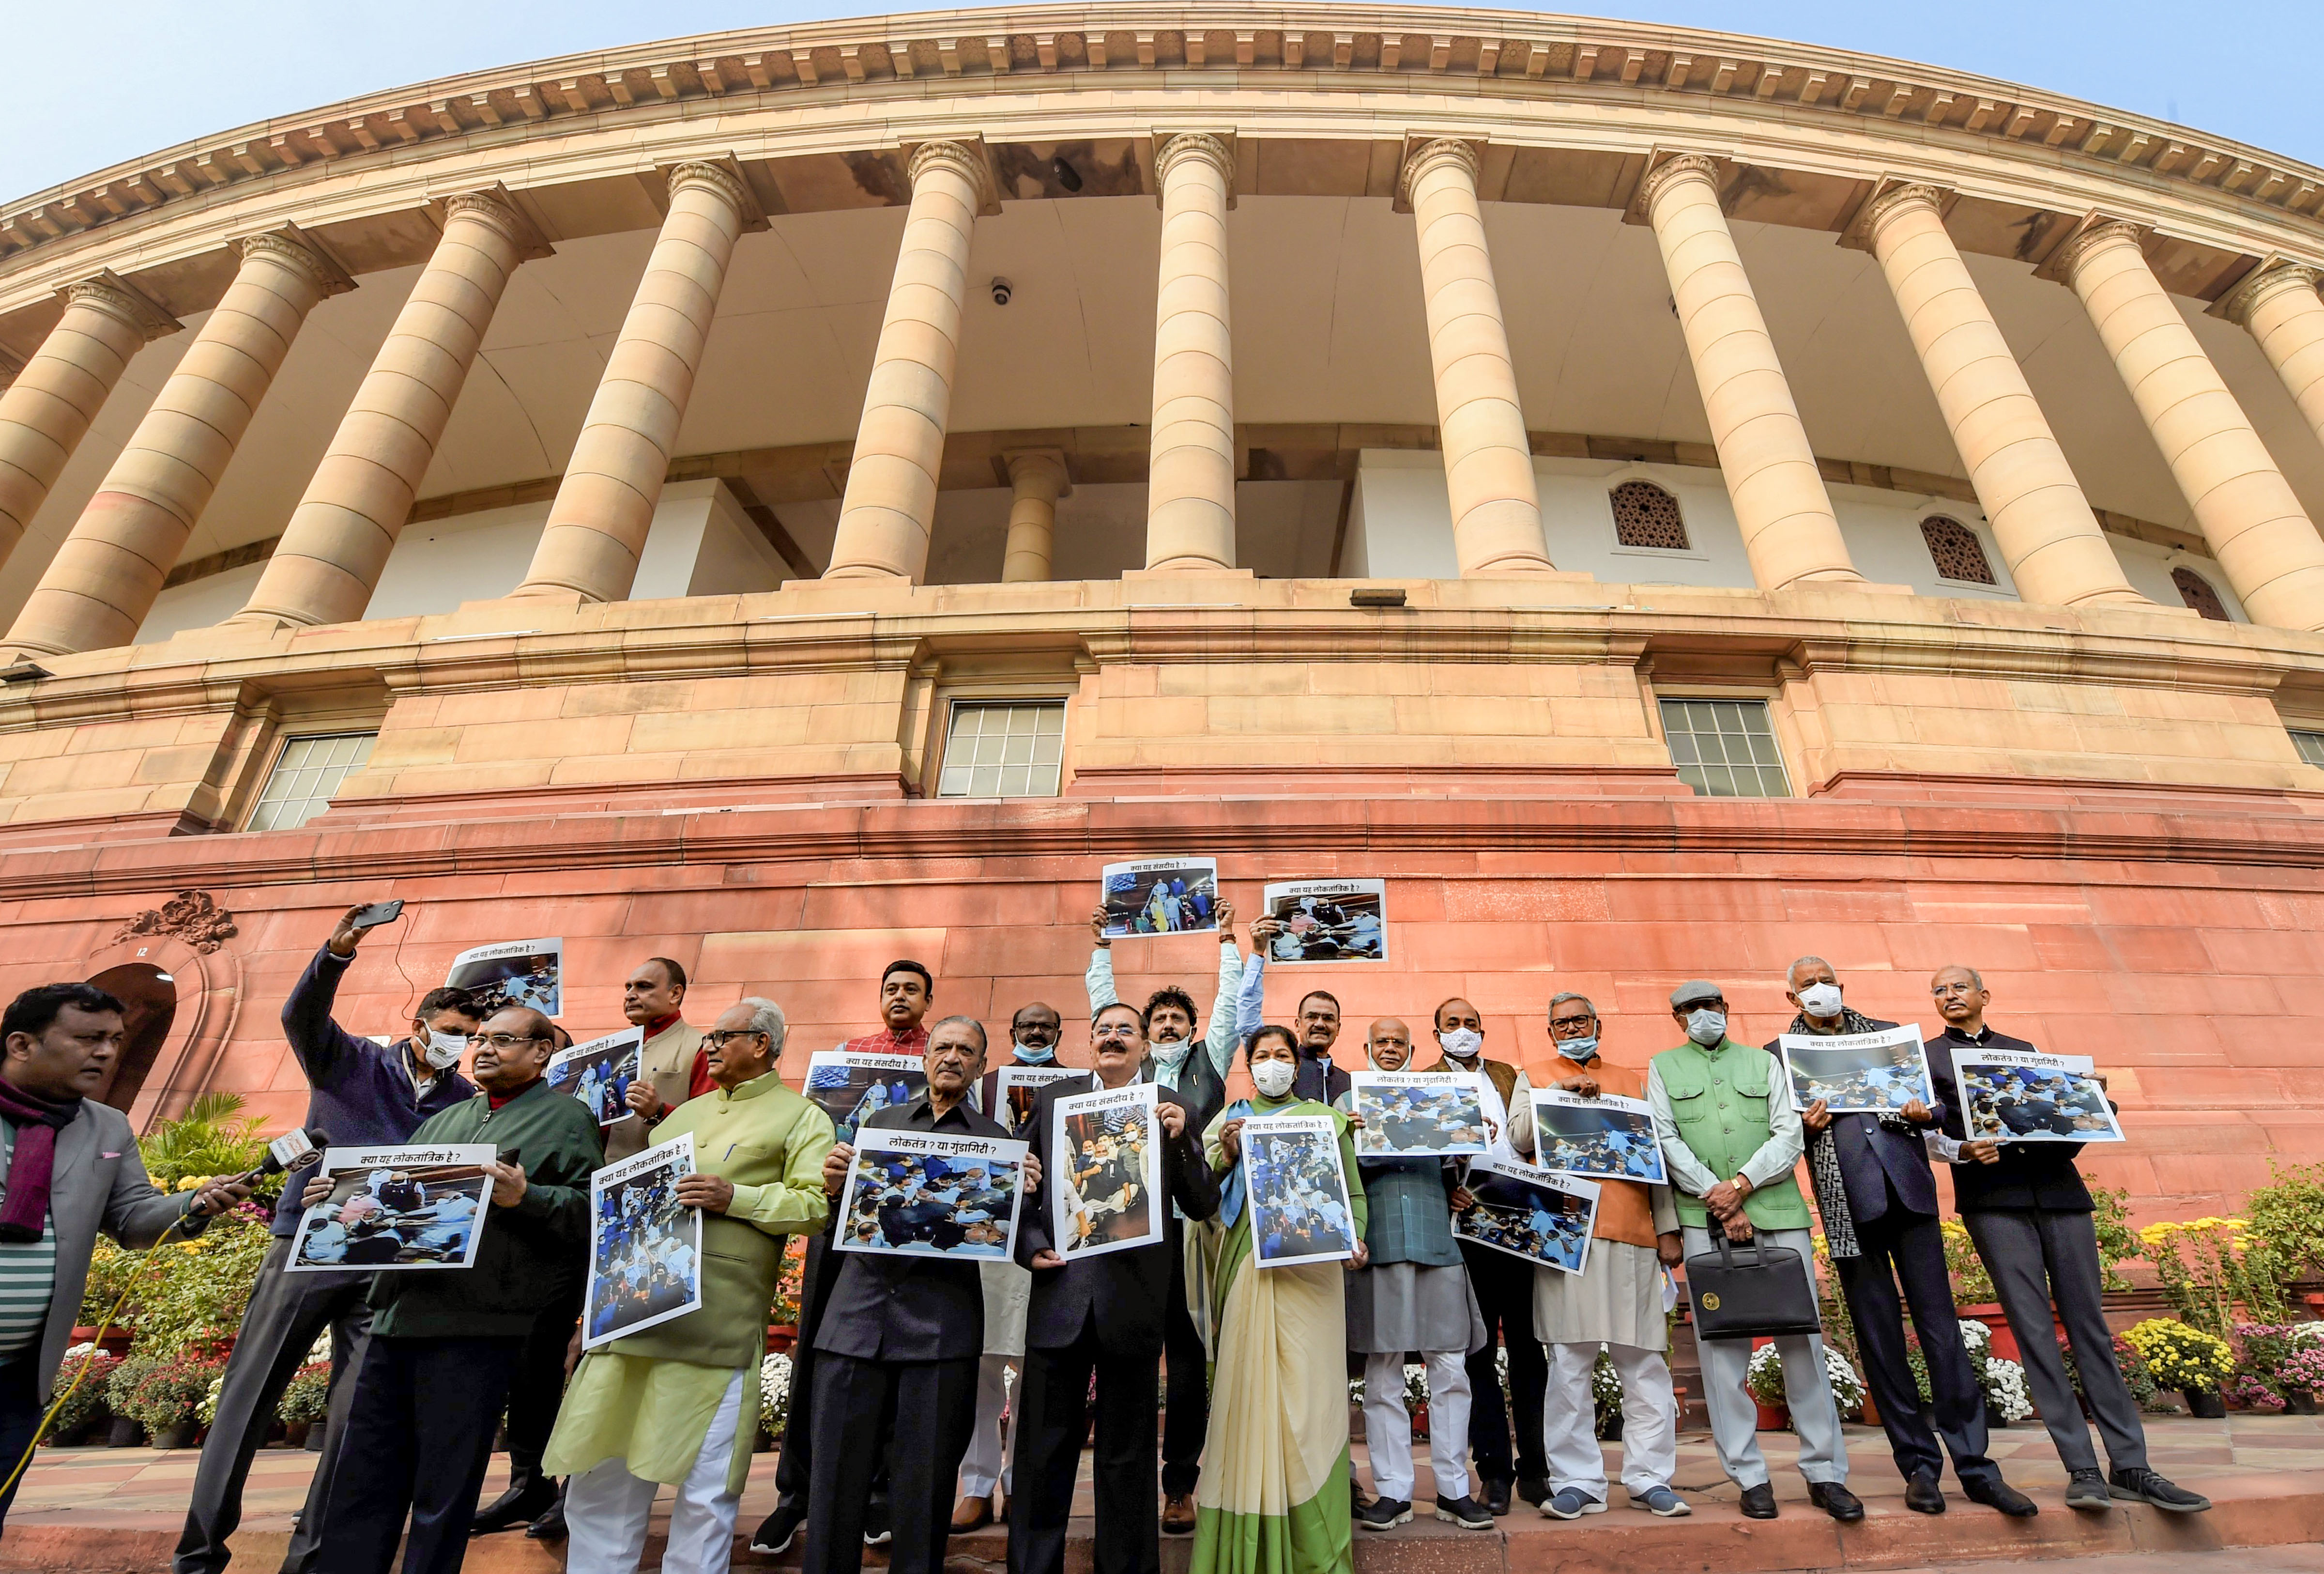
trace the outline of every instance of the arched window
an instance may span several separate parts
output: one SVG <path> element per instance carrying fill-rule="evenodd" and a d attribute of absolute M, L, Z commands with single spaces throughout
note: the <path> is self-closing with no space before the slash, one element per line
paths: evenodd
<path fill-rule="evenodd" d="M 1992 586 L 1997 583 L 1981 542 L 1973 531 L 1950 517 L 1932 514 L 1922 520 L 1920 527 L 1927 549 L 1940 579 Z"/>
<path fill-rule="evenodd" d="M 2229 616 L 2214 586 L 2200 574 L 2181 566 L 2172 570 L 2172 579 L 2185 606 L 2196 611 L 2204 618 L 2218 621 L 2230 621 Z"/>
<path fill-rule="evenodd" d="M 1690 550 L 1691 545 L 1676 497 L 1654 483 L 1633 479 L 1612 488 L 1609 496 L 1618 545 L 1627 547 L 1681 551 Z"/>

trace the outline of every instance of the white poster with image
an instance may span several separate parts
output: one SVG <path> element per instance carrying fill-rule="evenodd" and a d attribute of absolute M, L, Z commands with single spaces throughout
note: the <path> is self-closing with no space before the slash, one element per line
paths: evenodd
<path fill-rule="evenodd" d="M 1795 1109 L 1803 1111 L 1821 1099 L 1831 1113 L 1895 1114 L 1915 1098 L 1932 1107 L 1935 1101 L 1920 1031 L 1916 1026 L 1906 1025 L 1859 1034 L 1821 1036 L 1785 1033 L 1778 1042 Z"/>
<path fill-rule="evenodd" d="M 447 986 L 467 990 L 475 999 L 479 1021 L 489 1018 L 494 1012 L 512 1006 L 530 1006 L 554 1019 L 561 1010 L 562 938 L 545 938 L 486 945 L 462 951 L 454 959 L 445 980 Z"/>
<path fill-rule="evenodd" d="M 1107 937 L 1120 937 L 1217 931 L 1219 898 L 1214 858 L 1171 857 L 1109 864 L 1102 867 L 1102 899 Z"/>
<path fill-rule="evenodd" d="M 307 1208 L 299 1220 L 286 1271 L 429 1271 L 473 1266 L 489 1213 L 492 1178 L 482 1167 L 496 1159 L 491 1143 L 328 1147 L 316 1169 L 299 1171 L 285 1182 L 303 1187 L 316 1175 L 333 1182 L 328 1197 Z"/>
<path fill-rule="evenodd" d="M 1061 1097 L 1055 1104 L 1049 1175 L 1053 1218 L 1051 1235 L 1056 1249 L 1067 1262 L 1164 1242 L 1162 1141 L 1157 1088 L 1151 1083 L 1138 1083 L 1125 1088 Z"/>
<path fill-rule="evenodd" d="M 1264 914 L 1283 926 L 1268 945 L 1268 961 L 1277 964 L 1385 962 L 1388 959 L 1385 915 L 1385 881 L 1378 879 L 1318 880 L 1268 883 L 1262 891 Z"/>
<path fill-rule="evenodd" d="M 1957 1044 L 1951 1046 L 1964 1110 L 1964 1128 L 1969 1139 L 2025 1143 L 2117 1142 L 2126 1140 L 2104 1088 L 2097 1081 L 2093 1058 L 1980 1049 Z"/>
<path fill-rule="evenodd" d="M 702 1304 L 702 1218 L 699 1209 L 683 1206 L 677 1199 L 678 1182 L 696 1171 L 693 1134 L 687 1133 L 595 1171 L 591 1184 L 592 1238 L 585 1316 L 584 1347 L 592 1348 L 698 1310 Z"/>

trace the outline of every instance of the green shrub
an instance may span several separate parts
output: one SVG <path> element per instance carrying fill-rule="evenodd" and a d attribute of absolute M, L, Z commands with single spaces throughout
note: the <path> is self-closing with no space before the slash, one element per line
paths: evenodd
<path fill-rule="evenodd" d="M 60 1402 L 51 1430 L 51 1437 L 69 1433 L 109 1415 L 108 1391 L 111 1375 L 123 1361 L 88 1343 L 68 1349 L 54 1379 L 54 1391 Z"/>
<path fill-rule="evenodd" d="M 110 1407 L 115 1414 L 129 1417 L 154 1433 L 195 1421 L 215 1380 L 223 1370 L 223 1361 L 198 1358 L 189 1355 L 142 1356 L 134 1350 L 115 1373 L 109 1386 Z"/>
<path fill-rule="evenodd" d="M 325 1420 L 328 1406 L 330 1369 L 327 1361 L 301 1366 L 294 1375 L 277 1406 L 276 1418 L 286 1423 L 304 1422 L 316 1423 Z"/>

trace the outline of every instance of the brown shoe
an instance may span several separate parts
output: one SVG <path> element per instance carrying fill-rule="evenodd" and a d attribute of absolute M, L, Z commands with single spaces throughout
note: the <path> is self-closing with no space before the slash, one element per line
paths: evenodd
<path fill-rule="evenodd" d="M 986 1499 L 964 1497 L 955 1506 L 951 1517 L 949 1528 L 952 1534 L 964 1534 L 982 1528 L 993 1523 L 990 1502 Z"/>
<path fill-rule="evenodd" d="M 1189 1494 L 1170 1496 L 1166 1500 L 1160 1527 L 1163 1532 L 1170 1534 L 1191 1534 L 1196 1530 L 1197 1517 L 1194 1496 Z"/>

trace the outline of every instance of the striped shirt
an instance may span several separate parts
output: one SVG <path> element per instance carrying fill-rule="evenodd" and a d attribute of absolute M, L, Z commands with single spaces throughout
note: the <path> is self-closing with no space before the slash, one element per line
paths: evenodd
<path fill-rule="evenodd" d="M 52 1212 L 43 1219 L 42 1236 L 37 1243 L 0 1242 L 0 1361 L 35 1348 L 42 1336 L 52 1298 L 56 1273 L 56 1248 Z M 16 1132 L 15 1124 L 0 1117 L 0 1177 L 13 1155 Z M 5 1180 L 0 1180 L 0 1198 L 5 1198 Z"/>

